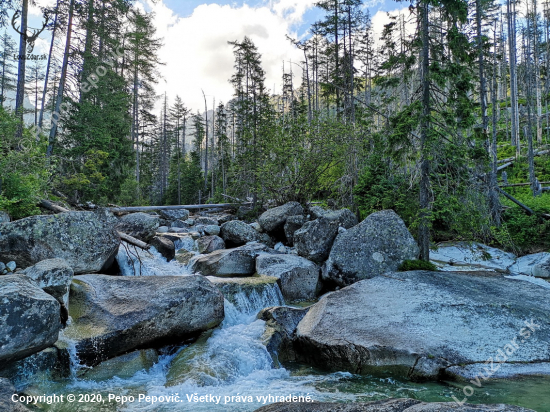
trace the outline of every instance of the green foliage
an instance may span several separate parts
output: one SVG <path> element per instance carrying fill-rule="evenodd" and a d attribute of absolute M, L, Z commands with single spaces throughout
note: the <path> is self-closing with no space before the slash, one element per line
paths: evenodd
<path fill-rule="evenodd" d="M 8 212 L 13 219 L 17 219 L 40 213 L 37 204 L 40 199 L 45 196 L 49 174 L 45 156 L 45 144 L 44 140 L 37 141 L 35 136 L 25 128 L 22 140 L 14 140 L 15 132 L 17 125 L 17 120 L 13 113 L 0 107 L 0 209 Z"/>
<path fill-rule="evenodd" d="M 172 159 L 167 193 L 165 201 L 166 204 L 197 204 L 199 200 L 199 191 L 204 189 L 204 177 L 200 163 L 200 158 L 197 152 L 193 151 L 187 158 L 179 157 L 176 153 Z"/>
<path fill-rule="evenodd" d="M 494 235 L 498 243 L 507 249 L 518 254 L 524 254 L 533 253 L 550 250 L 550 220 L 541 218 L 540 214 L 544 213 L 546 214 L 550 213 L 550 194 L 546 193 L 534 199 L 531 194 L 516 195 L 520 201 L 530 207 L 536 214 L 530 216 L 522 209 L 508 201 L 504 204 L 511 206 L 504 211 L 502 216 L 503 220 L 503 225 L 499 228 L 494 228 Z"/>
<path fill-rule="evenodd" d="M 438 271 L 437 267 L 432 263 L 428 261 L 418 260 L 406 260 L 399 266 L 398 271 L 408 271 L 419 270 Z"/>

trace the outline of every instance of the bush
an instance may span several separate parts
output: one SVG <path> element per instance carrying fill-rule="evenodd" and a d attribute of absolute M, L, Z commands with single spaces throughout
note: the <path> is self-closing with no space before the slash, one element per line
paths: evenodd
<path fill-rule="evenodd" d="M 400 266 L 399 265 L 398 271 L 408 271 L 419 270 L 438 271 L 437 267 L 432 263 L 430 262 L 419 260 L 404 260 Z"/>

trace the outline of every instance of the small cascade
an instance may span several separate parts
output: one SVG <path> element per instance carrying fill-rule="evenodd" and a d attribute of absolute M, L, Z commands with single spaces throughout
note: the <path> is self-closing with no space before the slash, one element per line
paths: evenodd
<path fill-rule="evenodd" d="M 183 276 L 192 274 L 184 265 L 180 264 L 176 261 L 168 262 L 153 246 L 148 250 L 144 250 L 122 242 L 117 253 L 116 259 L 123 276 Z"/>
<path fill-rule="evenodd" d="M 59 338 L 58 340 L 61 345 L 66 351 L 69 357 L 70 365 L 69 363 L 70 371 L 70 377 L 72 381 L 76 381 L 79 373 L 79 372 L 89 367 L 81 363 L 77 352 L 76 341 L 68 337 L 64 334 L 64 330 L 61 330 L 59 334 Z M 71 321 L 69 318 L 69 322 Z"/>

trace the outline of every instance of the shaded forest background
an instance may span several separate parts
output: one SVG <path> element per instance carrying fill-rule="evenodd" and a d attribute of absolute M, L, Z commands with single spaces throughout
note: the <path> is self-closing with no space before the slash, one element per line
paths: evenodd
<path fill-rule="evenodd" d="M 287 39 L 303 52 L 303 62 L 286 64 L 281 75 L 282 92 L 274 95 L 266 86 L 261 56 L 251 39 L 226 39 L 234 54 L 233 99 L 224 103 L 205 96 L 205 110 L 193 113 L 185 104 L 185 91 L 172 101 L 156 92 L 159 76 L 161 39 L 155 33 L 152 15 L 139 11 L 130 0 L 58 0 L 53 8 L 43 9 L 53 40 L 46 60 L 14 59 L 27 53 L 27 41 L 11 38 L 6 29 L 17 10 L 20 31 L 25 33 L 29 0 L 3 0 L 0 17 L 0 188 L 0 208 L 16 219 L 38 213 L 38 200 L 46 197 L 76 205 L 152 205 L 209 203 L 245 200 L 253 202 L 250 217 L 267 205 L 295 200 L 304 204 L 313 201 L 351 209 L 363 217 L 375 211 L 392 208 L 404 219 L 421 246 L 421 258 L 427 259 L 430 242 L 449 239 L 481 240 L 521 254 L 550 249 L 550 3 L 537 0 L 508 1 L 502 5 L 492 0 L 414 0 L 407 11 L 392 15 L 382 33 L 375 34 L 361 0 L 323 0 L 316 4 L 326 15 L 312 26 L 306 40 Z M 30 112 L 24 105 L 25 95 L 35 106 Z"/>

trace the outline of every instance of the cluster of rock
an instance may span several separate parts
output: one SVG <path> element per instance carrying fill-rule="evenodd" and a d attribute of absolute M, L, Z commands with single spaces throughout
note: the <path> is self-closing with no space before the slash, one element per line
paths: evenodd
<path fill-rule="evenodd" d="M 525 337 L 520 350 L 511 351 L 492 378 L 536 374 L 550 374 L 550 330 L 548 289 L 492 272 L 472 272 L 470 267 L 486 269 L 505 267 L 504 272 L 546 276 L 550 271 L 550 254 L 540 254 L 520 259 L 480 247 L 484 265 L 479 266 L 469 257 L 457 257 L 463 246 L 445 245 L 433 254 L 441 268 L 461 266 L 470 272 L 396 272 L 403 260 L 417 259 L 418 247 L 402 220 L 391 209 L 374 213 L 361 222 L 347 209 L 332 211 L 313 206 L 306 210 L 295 201 L 265 211 L 256 222 L 248 224 L 229 214 L 191 217 L 188 210 L 162 210 L 157 214 L 133 213 L 117 218 L 103 210 L 32 217 L 0 224 L 0 260 L 14 262 L 10 273 L 0 277 L 0 377 L 14 377 L 17 367 L 30 360 L 47 368 L 67 371 L 67 338 L 75 344 L 80 361 L 94 367 L 82 372 L 82 377 L 99 380 L 116 374 L 125 376 L 156 363 L 158 347 L 193 339 L 219 325 L 224 319 L 224 296 L 228 299 L 238 291 L 253 291 L 276 283 L 287 303 L 314 300 L 324 291 L 331 291 L 305 310 L 286 307 L 267 308 L 258 315 L 266 322 L 264 341 L 275 362 L 297 361 L 332 370 L 371 373 L 388 369 L 414 380 L 451 378 L 468 380 L 481 371 L 487 360 L 529 327 L 536 340 Z M 112 276 L 114 259 L 121 244 L 119 231 L 152 246 L 168 261 L 175 259 L 194 274 L 185 276 Z M 359 410 L 440 410 L 397 401 L 390 409 L 377 409 L 370 404 Z"/>

